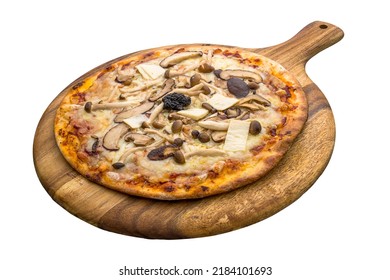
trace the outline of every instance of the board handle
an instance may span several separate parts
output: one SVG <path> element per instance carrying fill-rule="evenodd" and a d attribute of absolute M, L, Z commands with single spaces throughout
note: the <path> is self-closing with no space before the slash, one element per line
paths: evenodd
<path fill-rule="evenodd" d="M 334 25 L 326 22 L 319 21 L 315 21 L 306 26 L 294 36 L 287 41 L 278 45 L 262 49 L 256 49 L 256 51 L 272 59 L 276 60 L 287 68 L 291 70 L 292 68 L 305 66 L 305 65 L 314 55 L 340 41 L 343 37 L 344 33 L 341 29 Z"/>

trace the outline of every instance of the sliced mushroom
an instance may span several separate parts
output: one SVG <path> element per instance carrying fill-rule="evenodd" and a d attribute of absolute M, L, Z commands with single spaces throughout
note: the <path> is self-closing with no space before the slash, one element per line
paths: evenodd
<path fill-rule="evenodd" d="M 198 125 L 204 128 L 214 130 L 223 131 L 227 131 L 229 126 L 229 123 L 227 122 L 222 122 L 212 121 L 206 120 L 208 121 L 202 121 L 198 122 Z"/>
<path fill-rule="evenodd" d="M 267 107 L 271 106 L 271 102 L 263 97 L 257 94 L 253 94 L 241 99 L 240 100 L 237 104 L 240 104 L 238 105 L 252 101 L 260 104 L 266 107 Z"/>
<path fill-rule="evenodd" d="M 145 146 L 149 145 L 155 141 L 155 139 L 150 136 L 138 133 L 129 133 L 124 136 L 124 140 L 128 142 L 133 141 L 134 145 L 137 146 Z"/>
<path fill-rule="evenodd" d="M 219 143 L 224 141 L 226 137 L 226 135 L 227 133 L 223 131 L 213 131 L 211 134 L 211 138 L 214 142 Z"/>
<path fill-rule="evenodd" d="M 234 70 L 228 69 L 221 72 L 220 71 L 219 77 L 222 79 L 227 80 L 233 77 L 247 79 L 249 79 L 257 83 L 263 82 L 262 81 L 262 77 L 258 74 L 254 72 L 246 70 Z"/>
<path fill-rule="evenodd" d="M 147 156 L 149 160 L 155 161 L 162 160 L 166 159 L 174 155 L 175 152 L 179 150 L 179 149 L 177 146 L 173 145 L 165 145 L 158 148 L 156 148 L 150 151 Z"/>
<path fill-rule="evenodd" d="M 196 69 L 198 67 L 198 63 L 193 63 L 195 64 L 188 65 L 184 67 L 180 67 L 179 69 L 167 69 L 164 75 L 164 77 L 168 79 L 168 78 L 172 78 L 177 77 L 184 76 L 186 73 Z"/>
<path fill-rule="evenodd" d="M 129 118 L 133 116 L 139 115 L 148 111 L 152 109 L 154 105 L 154 102 L 145 102 L 139 106 L 122 112 L 117 115 L 114 120 L 116 122 L 123 122 L 123 120 Z"/>
<path fill-rule="evenodd" d="M 155 95 L 149 98 L 149 101 L 153 102 L 159 99 L 164 96 L 169 92 L 170 92 L 175 84 L 175 81 L 172 79 L 168 79 L 164 82 L 163 87 L 156 95 Z"/>
<path fill-rule="evenodd" d="M 167 68 L 177 64 L 185 60 L 192 58 L 200 57 L 204 54 L 200 51 L 188 51 L 186 52 L 182 52 L 173 54 L 167 57 L 160 62 L 160 66 L 164 68 Z"/>
<path fill-rule="evenodd" d="M 265 110 L 265 108 L 258 104 L 254 103 L 242 103 L 244 104 L 240 104 L 237 106 L 248 109 L 252 111 L 261 110 Z"/>
<path fill-rule="evenodd" d="M 214 82 L 214 85 L 222 89 L 227 89 L 227 81 L 222 79 L 216 78 Z"/>
<path fill-rule="evenodd" d="M 103 147 L 107 149 L 108 150 L 119 150 L 118 141 L 131 129 L 124 122 L 113 127 L 104 135 L 103 142 Z"/>
<path fill-rule="evenodd" d="M 237 118 L 241 113 L 241 112 L 240 108 L 229 108 L 225 110 L 225 115 L 226 113 L 227 118 Z"/>

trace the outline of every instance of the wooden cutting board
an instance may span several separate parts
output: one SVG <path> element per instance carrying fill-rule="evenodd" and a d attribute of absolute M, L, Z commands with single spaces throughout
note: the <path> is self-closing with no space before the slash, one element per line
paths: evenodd
<path fill-rule="evenodd" d="M 266 56 L 278 62 L 295 75 L 303 87 L 309 103 L 309 117 L 303 131 L 298 137 L 290 150 L 278 165 L 267 176 L 252 184 L 228 193 L 202 199 L 181 201 L 160 201 L 130 196 L 103 187 L 89 181 L 80 175 L 65 161 L 56 145 L 53 130 L 55 113 L 64 95 L 64 91 L 55 98 L 44 113 L 37 127 L 33 148 L 34 161 L 37 174 L 42 184 L 52 199 L 72 214 L 89 223 L 105 230 L 137 237 L 167 239 L 190 238 L 219 234 L 241 228 L 260 221 L 278 212 L 292 203 L 308 190 L 323 172 L 329 161 L 333 150 L 335 138 L 335 125 L 333 115 L 325 96 L 306 74 L 305 65 L 308 60 L 319 52 L 341 40 L 344 32 L 334 25 L 323 22 L 313 22 L 305 27 L 295 36 L 286 42 L 272 47 L 249 50 Z M 108 63 L 98 67 L 104 67 Z M 69 86 L 75 85 L 76 81 Z"/>

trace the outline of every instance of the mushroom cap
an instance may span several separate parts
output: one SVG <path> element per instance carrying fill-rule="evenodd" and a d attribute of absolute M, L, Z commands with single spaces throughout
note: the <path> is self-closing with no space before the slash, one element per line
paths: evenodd
<path fill-rule="evenodd" d="M 139 115 L 148 111 L 153 108 L 153 107 L 155 103 L 153 102 L 145 102 L 139 106 L 122 112 L 120 113 L 116 116 L 114 121 L 117 122 L 123 122 L 123 120 L 134 116 Z"/>
<path fill-rule="evenodd" d="M 119 150 L 118 141 L 131 129 L 124 122 L 113 127 L 104 135 L 103 140 L 103 147 L 107 149 L 108 150 Z"/>

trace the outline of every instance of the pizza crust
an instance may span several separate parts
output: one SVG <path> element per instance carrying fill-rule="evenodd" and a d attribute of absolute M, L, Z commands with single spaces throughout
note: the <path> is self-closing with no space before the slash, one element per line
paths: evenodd
<path fill-rule="evenodd" d="M 81 174 L 92 181 L 118 191 L 133 195 L 156 199 L 171 200 L 200 198 L 225 192 L 244 186 L 257 180 L 269 172 L 280 160 L 288 150 L 305 123 L 307 116 L 307 104 L 305 94 L 296 79 L 280 65 L 260 55 L 237 48 L 221 46 L 183 45 L 153 49 L 123 57 L 109 63 L 109 67 L 95 69 L 82 78 L 75 84 L 66 89 L 66 94 L 57 112 L 54 127 L 57 144 L 67 161 Z M 178 149 L 183 155 L 190 155 L 194 147 L 198 150 L 218 150 L 226 152 L 215 153 L 211 156 L 195 155 L 188 158 L 185 164 L 178 164 L 172 156 L 160 161 L 148 161 L 147 155 L 151 149 L 164 145 L 173 145 L 173 136 L 153 127 L 147 129 L 155 131 L 155 146 L 126 148 L 126 143 L 120 139 L 118 151 L 109 151 L 100 145 L 109 128 L 117 125 L 113 120 L 123 108 L 113 108 L 109 110 L 95 110 L 92 114 L 85 111 L 85 103 L 97 104 L 125 102 L 114 98 L 118 96 L 136 104 L 157 92 L 149 92 L 150 88 L 156 87 L 157 91 L 162 89 L 165 78 L 157 73 L 162 70 L 156 66 L 143 67 L 139 84 L 133 88 L 124 86 L 124 82 L 118 82 L 118 78 L 125 81 L 135 75 L 135 69 L 144 63 L 151 65 L 175 53 L 179 53 L 200 51 L 208 55 L 211 51 L 226 57 L 227 63 L 220 59 L 214 63 L 213 67 L 225 69 L 236 68 L 241 64 L 243 69 L 267 69 L 270 73 L 265 73 L 262 78 L 266 80 L 261 86 L 268 85 L 269 94 L 264 88 L 264 96 L 271 102 L 272 113 L 258 112 L 269 118 L 262 121 L 267 128 L 258 139 L 250 134 L 248 141 L 249 149 L 241 152 L 223 151 L 223 145 L 210 140 L 206 143 L 201 143 L 196 139 L 197 146 L 186 143 Z M 197 60 L 195 68 L 190 59 L 182 61 L 177 69 L 171 68 L 170 73 L 181 71 L 191 76 L 202 63 Z M 116 169 L 112 166 L 119 161 L 127 149 L 129 158 L 124 168 Z M 208 82 L 213 94 L 229 91 Z M 203 96 L 199 94 L 192 98 L 193 102 L 200 103 L 202 98 L 211 98 L 202 92 Z M 213 73 L 200 73 L 205 82 L 214 79 Z M 185 87 L 180 87 L 185 94 L 191 95 Z M 176 77 L 176 84 L 189 80 L 184 77 L 182 82 Z M 204 119 L 197 120 L 186 112 L 195 123 Z M 152 112 L 145 115 L 157 119 Z M 209 129 L 201 127 L 208 133 Z M 153 69 L 150 75 L 148 69 Z M 205 62 L 209 59 L 206 55 Z"/>

